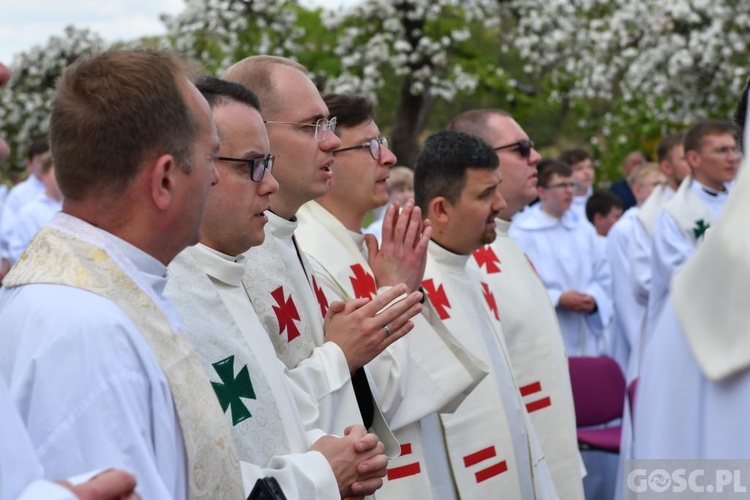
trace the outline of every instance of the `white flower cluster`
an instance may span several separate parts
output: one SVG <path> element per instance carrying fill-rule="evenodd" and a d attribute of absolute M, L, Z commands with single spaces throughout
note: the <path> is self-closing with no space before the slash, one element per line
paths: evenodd
<path fill-rule="evenodd" d="M 162 16 L 162 20 L 166 24 L 169 38 L 172 42 L 175 49 L 187 57 L 200 62 L 210 69 L 216 70 L 227 67 L 238 60 L 250 55 L 265 54 L 292 57 L 300 51 L 299 42 L 304 33 L 297 24 L 297 15 L 295 9 L 298 5 L 296 0 L 281 2 L 273 0 L 186 0 L 186 10 L 175 16 Z"/>
<path fill-rule="evenodd" d="M 23 152 L 33 138 L 48 133 L 51 106 L 56 82 L 68 65 L 84 54 L 103 49 L 106 45 L 100 36 L 86 29 L 79 29 L 69 26 L 64 30 L 64 36 L 52 36 L 44 46 L 37 46 L 15 57 L 11 66 L 12 78 L 6 89 L 0 90 L 0 133 L 7 141 L 11 149 L 11 158 L 2 167 L 6 169 L 14 165 L 19 168 L 23 166 Z"/>
<path fill-rule="evenodd" d="M 458 45 L 470 38 L 469 23 L 481 22 L 486 26 L 493 26 L 499 23 L 497 2 L 488 0 L 364 0 L 351 8 L 331 13 L 324 21 L 329 29 L 342 29 L 334 51 L 340 57 L 342 72 L 327 80 L 327 90 L 334 92 L 360 93 L 375 99 L 377 90 L 384 86 L 384 75 L 405 76 L 411 93 L 416 95 L 426 94 L 452 101 L 457 92 L 474 90 L 478 83 L 476 76 L 467 72 L 456 55 Z"/>
<path fill-rule="evenodd" d="M 726 115 L 736 102 L 750 71 L 750 54 L 747 49 L 750 36 L 750 2 L 734 0 L 512 0 L 504 6 L 518 16 L 518 31 L 512 42 L 529 65 L 528 70 L 539 75 L 551 74 L 554 81 L 576 98 L 622 99 L 646 110 L 657 120 L 674 123 L 688 123 L 707 116 Z"/>

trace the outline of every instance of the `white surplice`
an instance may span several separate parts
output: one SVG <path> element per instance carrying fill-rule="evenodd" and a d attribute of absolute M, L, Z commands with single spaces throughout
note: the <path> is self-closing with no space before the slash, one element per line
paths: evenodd
<path fill-rule="evenodd" d="M 665 204 L 655 223 L 653 234 L 651 265 L 651 282 L 648 301 L 645 349 L 655 333 L 655 324 L 669 293 L 671 280 L 674 274 L 691 254 L 702 239 L 704 231 L 719 219 L 727 199 L 729 190 L 717 193 L 712 192 L 695 180 L 687 177 L 670 201 Z"/>
<path fill-rule="evenodd" d="M 5 198 L 0 216 L 0 257 L 5 258 L 9 258 L 8 249 L 8 240 L 11 230 L 15 225 L 19 214 L 22 208 L 36 199 L 45 192 L 45 187 L 39 178 L 32 174 L 26 179 L 13 187 Z"/>
<path fill-rule="evenodd" d="M 295 384 L 309 394 L 316 405 L 309 408 L 300 408 L 306 429 L 319 429 L 330 434 L 343 435 L 345 427 L 363 423 L 345 356 L 336 343 L 324 341 L 323 321 L 328 305 L 325 295 L 312 274 L 309 264 L 294 240 L 297 221 L 286 220 L 268 211 L 269 220 L 265 228 L 265 240 L 262 245 L 252 248 L 245 253 L 245 273 L 242 280 L 259 318 L 274 346 L 277 355 L 289 370 L 288 374 Z M 399 453 L 399 447 L 376 403 L 372 429 L 386 446 L 386 454 L 393 457 Z"/>
<path fill-rule="evenodd" d="M 464 348 L 443 325 L 433 309 L 426 307 L 423 314 L 412 318 L 415 326 L 408 336 L 393 344 L 368 364 L 380 398 L 379 404 L 403 449 L 409 451 L 391 462 L 382 493 L 385 498 L 429 498 L 430 484 L 445 480 L 448 488 L 451 481 L 437 474 L 428 475 L 431 467 L 422 442 L 420 420 L 436 412 L 451 412 L 487 373 L 488 367 Z M 300 246 L 309 258 L 317 281 L 325 292 L 329 302 L 359 298 L 372 298 L 388 288 L 375 289 L 375 278 L 367 260 L 363 234 L 349 232 L 344 225 L 317 202 L 311 200 L 298 211 L 299 226 L 296 233 Z"/>
<path fill-rule="evenodd" d="M 467 266 L 470 255 L 456 255 L 432 241 L 428 248 L 428 257 L 423 288 L 443 323 L 462 342 L 463 346 L 491 366 L 491 372 L 452 414 L 440 414 L 441 428 L 433 429 L 432 441 L 437 442 L 444 439 L 450 470 L 460 498 L 484 499 L 505 498 L 557 498 L 552 480 L 510 366 L 495 298 L 482 283 L 480 274 Z"/>
<path fill-rule="evenodd" d="M 4 381 L 0 378 L 0 500 L 71 500 L 78 498 L 70 491 L 57 484 L 43 479 L 43 470 L 34 450 L 33 446 L 17 412 Z"/>
<path fill-rule="evenodd" d="M 577 442 L 575 416 L 567 357 L 562 336 L 553 305 L 549 301 L 547 290 L 526 256 L 508 234 L 510 222 L 497 218 L 496 239 L 493 243 L 474 252 L 469 265 L 481 267 L 482 277 L 495 299 L 514 375 L 554 480 L 558 496 L 565 499 L 584 498 L 581 478 L 581 460 Z"/>
<path fill-rule="evenodd" d="M 308 451 L 313 437 L 309 441 L 282 364 L 275 355 L 273 347 L 254 310 L 241 281 L 244 270 L 243 258 L 232 258 L 201 244 L 185 249 L 169 266 L 169 281 L 164 295 L 177 307 L 186 334 L 193 344 L 225 410 L 242 462 L 246 490 L 251 489 L 258 477 L 275 476 L 288 498 L 323 499 L 335 497 L 338 493 L 338 486 L 329 464 L 321 454 Z"/>
<path fill-rule="evenodd" d="M 59 213 L 35 241 L 6 279 L 6 287 L 0 293 L 0 322 L 3 326 L 0 354 L 0 368 L 48 478 L 69 477 L 78 472 L 112 467 L 132 471 L 139 481 L 137 491 L 145 498 L 185 498 L 216 494 L 242 493 L 239 466 L 228 428 L 221 419 L 220 409 L 206 379 L 191 378 L 201 367 L 180 331 L 176 310 L 162 295 L 166 280 L 166 267 L 152 257 L 124 241 L 69 215 Z M 190 476 L 189 470 L 193 465 L 206 466 L 211 477 Z M 221 454 L 214 471 L 202 459 L 214 460 L 214 453 Z M 162 370 L 159 359 L 171 359 L 173 363 Z M 172 391 L 179 390 L 180 408 Z M 183 398 L 188 390 L 192 393 L 193 400 Z M 107 270 L 108 279 L 101 278 L 101 270 Z M 169 379 L 165 371 L 182 378 Z M 148 311 L 138 318 L 135 310 Z M 141 330 L 147 323 L 152 331 Z"/>
<path fill-rule="evenodd" d="M 511 236 L 530 259 L 546 287 L 552 302 L 555 306 L 568 356 L 596 356 L 604 353 L 608 344 L 607 331 L 612 318 L 611 279 L 609 267 L 600 242 L 593 226 L 568 210 L 560 220 L 542 211 L 540 203 L 527 210 L 528 214 L 512 224 L 509 232 Z M 594 296 L 597 308 L 595 312 L 588 314 L 562 309 L 557 306 L 561 293 L 572 290 Z"/>

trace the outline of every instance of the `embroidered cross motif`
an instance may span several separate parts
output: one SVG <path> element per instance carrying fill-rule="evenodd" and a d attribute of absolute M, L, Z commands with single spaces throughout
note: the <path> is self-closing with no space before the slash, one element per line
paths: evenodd
<path fill-rule="evenodd" d="M 697 220 L 693 229 L 693 233 L 696 239 L 697 240 L 701 239 L 706 231 L 710 226 L 704 219 Z"/>
<path fill-rule="evenodd" d="M 274 290 L 271 294 L 276 301 L 277 305 L 272 306 L 277 318 L 279 325 L 279 334 L 283 334 L 286 329 L 287 333 L 287 343 L 291 342 L 296 338 L 300 336 L 299 330 L 294 321 L 300 321 L 300 317 L 291 295 L 285 300 L 284 296 L 283 285 Z"/>
<path fill-rule="evenodd" d="M 432 278 L 422 281 L 422 286 L 434 308 L 435 308 L 441 320 L 449 319 L 450 315 L 447 309 L 451 307 L 442 284 L 436 288 L 433 279 Z"/>
<path fill-rule="evenodd" d="M 468 468 L 491 459 L 497 456 L 495 446 L 491 446 L 463 457 L 465 467 Z M 480 483 L 491 478 L 499 475 L 508 470 L 507 460 L 502 460 L 502 461 L 478 471 L 475 474 L 476 483 Z"/>
<path fill-rule="evenodd" d="M 497 304 L 494 295 L 486 283 L 481 283 L 482 287 L 482 292 L 490 310 L 492 311 L 496 319 L 500 322 L 499 312 Z"/>
<path fill-rule="evenodd" d="M 548 396 L 529 402 L 525 404 L 528 413 L 532 413 L 547 407 L 551 406 L 551 400 Z M 542 388 L 541 383 L 538 381 L 518 388 L 523 399 L 533 394 L 542 393 Z"/>
<path fill-rule="evenodd" d="M 487 273 L 490 274 L 498 273 L 502 272 L 499 266 L 501 262 L 494 251 L 491 246 L 485 246 L 473 252 L 473 256 L 480 268 L 484 266 Z"/>
<path fill-rule="evenodd" d="M 325 318 L 329 307 L 329 303 L 325 294 L 321 287 L 319 287 L 313 275 L 312 280 L 313 289 L 320 307 L 321 315 Z"/>
<path fill-rule="evenodd" d="M 377 288 L 373 276 L 366 272 L 361 264 L 355 264 L 351 266 L 354 276 L 350 276 L 350 279 L 354 292 L 356 298 L 371 298 L 375 296 L 377 292 Z"/>
<path fill-rule="evenodd" d="M 250 412 L 240 398 L 245 398 L 256 399 L 249 374 L 247 365 L 243 366 L 235 378 L 233 365 L 234 363 L 234 355 L 212 364 L 222 383 L 211 382 L 214 390 L 219 400 L 221 407 L 224 412 L 231 406 L 233 427 L 252 416 Z"/>
<path fill-rule="evenodd" d="M 419 461 L 404 465 L 388 468 L 387 473 L 387 480 L 393 480 L 413 476 L 421 473 L 421 467 Z M 409 442 L 401 445 L 400 457 L 407 456 L 412 454 L 412 446 Z"/>

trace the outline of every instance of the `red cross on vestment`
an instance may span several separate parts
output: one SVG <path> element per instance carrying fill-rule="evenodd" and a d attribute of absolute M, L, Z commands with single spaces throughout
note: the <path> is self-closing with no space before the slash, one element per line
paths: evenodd
<path fill-rule="evenodd" d="M 499 313 L 497 304 L 494 295 L 487 284 L 482 282 L 482 289 L 483 295 L 487 303 L 489 308 L 493 313 L 496 319 L 500 321 Z"/>
<path fill-rule="evenodd" d="M 447 309 L 451 307 L 442 284 L 440 284 L 436 289 L 433 279 L 432 278 L 422 281 L 422 286 L 434 308 L 437 312 L 440 319 L 442 320 L 449 319 L 450 315 Z"/>
<path fill-rule="evenodd" d="M 277 304 L 272 307 L 279 323 L 279 334 L 283 334 L 286 329 L 287 333 L 287 341 L 288 343 L 300 336 L 299 330 L 294 321 L 300 321 L 300 317 L 291 295 L 286 300 L 282 285 L 275 290 L 271 292 L 272 297 L 274 298 Z"/>
<path fill-rule="evenodd" d="M 485 267 L 486 273 L 491 274 L 502 272 L 499 265 L 501 262 L 491 246 L 485 246 L 473 252 L 473 255 L 479 267 Z"/>
<path fill-rule="evenodd" d="M 356 298 L 365 298 L 369 299 L 374 297 L 377 293 L 376 283 L 374 277 L 366 271 L 361 264 L 355 264 L 351 266 L 353 274 L 350 278 L 354 292 Z"/>
<path fill-rule="evenodd" d="M 316 281 L 314 275 L 312 278 L 312 283 L 315 295 L 319 304 L 322 316 L 325 318 L 329 307 L 329 303 L 325 294 L 321 287 L 319 287 Z"/>

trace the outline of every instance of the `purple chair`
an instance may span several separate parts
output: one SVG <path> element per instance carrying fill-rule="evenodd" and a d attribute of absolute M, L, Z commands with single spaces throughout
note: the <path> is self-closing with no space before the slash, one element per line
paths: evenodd
<path fill-rule="evenodd" d="M 601 450 L 619 454 L 621 430 L 621 426 L 603 427 L 601 426 L 623 416 L 626 387 L 625 377 L 616 361 L 607 355 L 599 357 L 569 357 L 569 366 L 576 418 L 578 442 L 580 450 Z"/>

